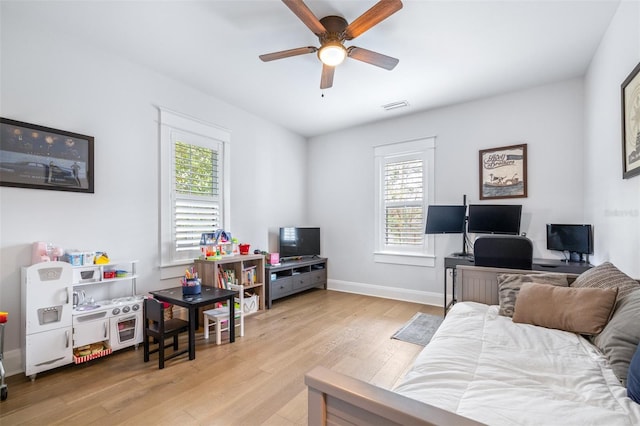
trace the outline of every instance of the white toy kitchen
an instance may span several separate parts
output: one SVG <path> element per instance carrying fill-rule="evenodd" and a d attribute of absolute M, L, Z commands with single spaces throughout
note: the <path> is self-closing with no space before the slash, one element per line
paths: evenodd
<path fill-rule="evenodd" d="M 23 366 L 26 375 L 34 380 L 37 373 L 71 363 L 81 363 L 110 354 L 114 351 L 142 343 L 143 301 L 144 297 L 136 294 L 136 271 L 137 261 L 113 262 L 102 264 L 73 265 L 67 262 L 49 261 L 22 268 Z"/>

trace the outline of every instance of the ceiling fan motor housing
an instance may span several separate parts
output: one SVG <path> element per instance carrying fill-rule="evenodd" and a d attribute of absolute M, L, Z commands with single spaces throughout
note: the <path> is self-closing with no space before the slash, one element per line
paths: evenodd
<path fill-rule="evenodd" d="M 348 24 L 344 18 L 337 16 L 328 16 L 320 19 L 320 23 L 324 26 L 326 31 L 318 36 L 321 46 L 317 53 L 318 59 L 325 65 L 332 67 L 336 66 L 343 62 L 347 55 L 347 51 L 343 44 L 345 37 L 345 29 Z"/>
<path fill-rule="evenodd" d="M 326 33 L 318 35 L 321 45 L 324 45 L 326 42 L 335 41 L 341 42 L 345 40 L 345 36 L 344 32 L 349 23 L 343 18 L 339 16 L 335 16 L 331 15 L 320 19 L 321 24 L 326 28 Z"/>

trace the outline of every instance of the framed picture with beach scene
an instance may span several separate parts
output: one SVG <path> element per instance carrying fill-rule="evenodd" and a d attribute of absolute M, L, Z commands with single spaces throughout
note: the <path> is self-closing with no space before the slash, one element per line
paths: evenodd
<path fill-rule="evenodd" d="M 491 199 L 522 198 L 527 197 L 527 144 L 520 144 L 509 146 L 480 150 L 479 155 L 479 195 L 480 200 Z"/>
<path fill-rule="evenodd" d="M 0 117 L 0 185 L 11 187 L 94 193 L 94 137 L 22 122 Z"/>

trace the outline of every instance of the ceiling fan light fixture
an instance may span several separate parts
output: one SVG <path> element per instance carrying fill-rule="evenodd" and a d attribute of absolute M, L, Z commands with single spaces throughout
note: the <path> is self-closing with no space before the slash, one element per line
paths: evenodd
<path fill-rule="evenodd" d="M 347 51 L 341 42 L 336 41 L 334 42 L 329 42 L 324 45 L 319 49 L 318 53 L 318 57 L 324 65 L 335 67 L 343 62 L 347 55 Z"/>

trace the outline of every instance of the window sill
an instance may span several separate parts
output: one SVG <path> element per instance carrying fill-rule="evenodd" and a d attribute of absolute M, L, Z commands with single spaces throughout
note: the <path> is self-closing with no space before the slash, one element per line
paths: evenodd
<path fill-rule="evenodd" d="M 379 263 L 386 263 L 412 266 L 431 267 L 435 267 L 435 256 L 429 255 L 401 253 L 379 252 L 374 252 L 374 262 Z"/>
<path fill-rule="evenodd" d="M 190 260 L 178 261 L 169 264 L 165 264 L 161 265 L 160 270 L 160 280 L 175 278 L 184 276 L 185 267 L 193 265 L 193 259 Z"/>

